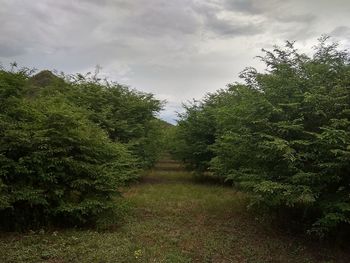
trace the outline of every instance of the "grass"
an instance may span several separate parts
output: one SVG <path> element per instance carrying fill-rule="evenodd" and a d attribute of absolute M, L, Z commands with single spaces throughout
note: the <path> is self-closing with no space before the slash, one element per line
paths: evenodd
<path fill-rule="evenodd" d="M 72 262 L 131 262 L 167 262 L 171 263 L 200 262 L 331 262 L 350 262 L 350 257 L 346 252 L 319 246 L 278 231 L 267 224 L 262 223 L 246 210 L 247 201 L 245 195 L 228 187 L 218 185 L 202 184 L 194 181 L 189 173 L 184 172 L 178 164 L 169 161 L 161 163 L 140 182 L 124 190 L 125 202 L 129 203 L 131 209 L 121 225 L 112 231 L 108 232 L 99 232 L 88 230 L 67 230 L 46 232 L 42 231 L 23 234 L 3 234 L 0 238 L 0 262 L 47 262 L 51 263 Z"/>

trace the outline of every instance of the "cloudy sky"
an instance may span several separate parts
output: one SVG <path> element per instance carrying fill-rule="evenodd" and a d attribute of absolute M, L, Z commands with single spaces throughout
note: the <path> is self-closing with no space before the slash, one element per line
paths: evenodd
<path fill-rule="evenodd" d="M 154 93 L 158 99 L 166 99 L 168 103 L 161 117 L 169 121 L 176 118 L 174 111 L 180 111 L 181 103 L 194 98 L 199 99 L 206 93 L 222 88 L 227 84 L 238 80 L 238 73 L 247 66 L 262 68 L 255 56 L 261 54 L 261 48 L 269 48 L 274 44 L 283 44 L 283 40 L 296 40 L 300 49 L 307 50 L 314 45 L 318 37 L 324 34 L 331 35 L 346 47 L 350 47 L 350 0 L 344 0 L 177 0 L 5 0 L 0 0 L 0 63 L 5 66 L 15 61 L 20 65 L 42 69 L 54 69 L 68 73 L 87 72 L 93 70 L 97 64 L 102 67 L 101 74 L 136 89 Z"/>

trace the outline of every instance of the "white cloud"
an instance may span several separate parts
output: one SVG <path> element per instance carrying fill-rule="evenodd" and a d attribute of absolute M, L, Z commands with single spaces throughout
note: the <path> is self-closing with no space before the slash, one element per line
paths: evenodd
<path fill-rule="evenodd" d="M 211 0 L 207 1 L 193 0 L 103 0 L 99 1 L 89 0 L 72 1 L 68 0 L 48 0 L 34 1 L 12 0 L 0 0 L 0 62 L 5 65 L 14 60 L 24 66 L 53 69 L 70 73 L 92 71 L 97 64 L 102 66 L 102 75 L 137 89 L 158 94 L 160 99 L 167 99 L 169 103 L 162 116 L 167 119 L 175 118 L 174 109 L 179 110 L 182 102 L 194 98 L 200 98 L 207 92 L 211 92 L 223 87 L 229 82 L 236 81 L 241 70 L 250 65 L 261 67 L 254 56 L 259 55 L 261 48 L 268 48 L 275 44 L 281 44 L 285 40 L 298 40 L 298 46 L 302 49 L 312 46 L 321 34 L 327 33 L 340 40 L 344 46 L 349 46 L 350 2 L 346 0 L 306 0 Z"/>

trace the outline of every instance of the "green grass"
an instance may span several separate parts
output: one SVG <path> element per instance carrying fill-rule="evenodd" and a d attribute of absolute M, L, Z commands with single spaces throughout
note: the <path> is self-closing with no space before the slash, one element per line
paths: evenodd
<path fill-rule="evenodd" d="M 176 165 L 176 172 L 160 168 L 166 166 L 162 162 L 156 169 L 149 173 L 143 181 L 124 190 L 125 202 L 129 203 L 131 208 L 123 223 L 112 231 L 106 232 L 99 232 L 88 230 L 65 230 L 46 233 L 42 232 L 23 234 L 3 234 L 0 238 L 0 262 L 49 262 L 53 263 L 68 262 L 167 262 L 171 263 L 180 262 L 311 262 L 349 262 L 349 256 L 339 250 L 322 248 L 278 231 L 256 219 L 253 215 L 246 211 L 247 200 L 244 194 L 235 191 L 231 188 L 217 185 L 201 184 L 193 180 L 190 174 L 182 171 Z"/>

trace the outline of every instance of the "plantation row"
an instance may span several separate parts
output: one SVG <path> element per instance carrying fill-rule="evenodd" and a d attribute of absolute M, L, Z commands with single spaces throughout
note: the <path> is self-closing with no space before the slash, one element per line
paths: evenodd
<path fill-rule="evenodd" d="M 249 193 L 251 197 L 251 205 L 284 220 L 287 225 L 296 226 L 301 230 L 320 235 L 338 232 L 349 229 L 350 217 L 350 62 L 348 52 L 339 49 L 338 44 L 330 43 L 323 37 L 313 51 L 313 55 L 308 56 L 296 50 L 294 43 L 287 42 L 284 48 L 276 48 L 272 51 L 265 51 L 261 59 L 266 65 L 266 71 L 261 73 L 251 67 L 240 73 L 244 83 L 229 84 L 227 88 L 208 95 L 201 101 L 186 106 L 186 112 L 180 115 L 180 120 L 174 132 L 173 154 L 199 173 L 218 177 L 231 182 L 237 187 Z"/>
<path fill-rule="evenodd" d="M 141 169 L 151 166 L 157 158 L 159 150 L 161 123 L 154 115 L 162 108 L 162 102 L 154 99 L 153 95 L 134 91 L 124 86 L 97 79 L 95 75 L 57 76 L 46 70 L 34 76 L 31 70 L 14 67 L 10 70 L 1 69 L 0 74 L 0 211 L 0 227 L 7 230 L 20 230 L 53 225 L 57 226 L 92 225 L 104 226 L 113 222 L 118 214 L 118 187 L 138 177 Z"/>

